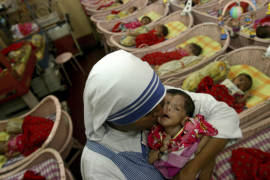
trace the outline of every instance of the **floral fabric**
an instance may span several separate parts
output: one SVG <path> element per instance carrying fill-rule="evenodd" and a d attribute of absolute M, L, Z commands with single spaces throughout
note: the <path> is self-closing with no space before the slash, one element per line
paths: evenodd
<path fill-rule="evenodd" d="M 245 102 L 241 103 L 237 102 L 237 98 L 240 98 L 244 96 L 236 93 L 234 96 L 230 95 L 230 94 L 227 87 L 223 85 L 219 84 L 214 84 L 214 83 L 213 79 L 209 76 L 204 77 L 199 84 L 196 92 L 200 93 L 204 93 L 212 95 L 218 101 L 222 101 L 224 102 L 231 107 L 234 108 L 237 113 L 239 113 L 243 111 L 245 106 Z"/>

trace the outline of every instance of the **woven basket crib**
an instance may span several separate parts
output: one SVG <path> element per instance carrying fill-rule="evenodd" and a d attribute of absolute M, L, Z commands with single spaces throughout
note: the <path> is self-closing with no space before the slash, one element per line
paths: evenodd
<path fill-rule="evenodd" d="M 132 15 L 122 19 L 121 22 L 125 22 L 123 23 L 129 22 L 146 14 L 153 11 L 159 14 L 161 19 L 163 17 L 164 17 L 168 14 L 169 10 L 168 6 L 163 3 L 157 2 L 159 3 L 154 3 L 150 5 L 145 7 L 145 8 L 140 10 L 136 13 Z M 97 25 L 97 30 L 101 32 L 102 32 L 106 39 L 109 39 L 110 36 L 115 35 L 124 35 L 128 33 L 129 32 L 122 32 L 116 33 L 111 31 L 114 26 L 120 20 L 116 19 L 118 20 L 114 20 L 107 22 L 99 22 L 95 25 Z M 146 25 L 148 27 L 156 23 L 159 19 L 157 20 L 152 22 Z"/>
<path fill-rule="evenodd" d="M 229 63 L 230 65 L 245 64 L 252 66 L 259 70 L 265 74 L 270 77 L 270 59 L 265 59 L 263 55 L 266 51 L 266 48 L 261 46 L 248 46 L 241 48 L 237 49 L 225 54 L 222 58 L 223 59 L 225 58 Z M 265 120 L 259 121 L 269 116 L 270 116 L 270 99 L 269 99 L 251 108 L 247 109 L 243 111 L 239 114 L 240 118 L 240 128 L 242 129 L 244 138 L 246 138 L 263 129 L 266 127 L 270 127 L 270 123 L 269 118 Z M 163 82 L 164 84 L 177 87 L 181 87 L 183 82 L 188 76 L 190 74 L 186 74 L 183 76 L 178 76 L 172 77 Z M 220 57 L 216 58 L 219 59 Z M 198 70 L 200 69 L 195 69 Z"/>
<path fill-rule="evenodd" d="M 268 128 L 258 132 L 255 134 L 249 137 L 244 139 L 240 139 L 233 144 L 226 148 L 220 153 L 218 155 L 215 160 L 215 166 L 213 170 L 212 177 L 213 180 L 230 180 L 237 179 L 232 169 L 231 162 L 232 150 L 240 148 L 252 148 L 259 149 L 264 152 L 270 152 L 270 129 L 268 124 Z M 249 178 L 247 179 L 255 179 L 255 177 L 254 176 L 259 174 L 258 171 L 259 167 L 258 169 L 254 168 L 254 171 L 251 173 L 253 174 L 249 173 Z M 258 177 L 256 179 L 268 179 L 266 178 L 262 178 Z M 268 121 L 269 123 L 270 119 L 268 116 Z M 257 161 L 254 161 L 254 165 L 255 163 Z"/>
<path fill-rule="evenodd" d="M 159 21 L 155 22 L 155 23 L 148 26 L 149 29 L 153 29 L 157 24 L 165 24 L 172 21 L 181 21 L 187 28 L 186 30 L 180 33 L 175 37 L 164 41 L 160 43 L 153 45 L 149 47 L 140 48 L 132 47 L 126 47 L 120 44 L 120 41 L 123 36 L 124 35 L 114 35 L 110 37 L 110 41 L 113 46 L 119 48 L 117 49 L 122 49 L 131 52 L 143 52 L 151 50 L 157 47 L 160 47 L 164 45 L 174 41 L 176 39 L 177 39 L 183 34 L 188 31 L 192 27 L 193 23 L 193 18 L 191 14 L 189 13 L 188 13 L 183 16 L 181 15 L 182 11 L 177 11 L 163 18 Z"/>
<path fill-rule="evenodd" d="M 160 51 L 164 52 L 174 50 L 176 49 L 176 46 L 186 41 L 192 37 L 195 36 L 199 35 L 203 35 L 208 36 L 221 44 L 222 48 L 212 56 L 207 58 L 202 59 L 201 61 L 196 64 L 192 65 L 194 66 L 187 67 L 175 73 L 167 75 L 160 77 L 161 81 L 165 82 L 164 81 L 170 78 L 178 78 L 190 73 L 194 71 L 199 69 L 213 60 L 218 56 L 224 53 L 225 51 L 228 47 L 230 42 L 230 38 L 229 37 L 228 32 L 226 32 L 228 37 L 226 40 L 221 40 L 220 37 L 220 29 L 218 25 L 214 23 L 203 23 L 193 27 L 182 34 L 172 42 L 167 43 L 162 45 L 162 46 L 156 48 L 152 48 L 152 49 L 148 51 L 138 52 L 134 52 L 133 54 L 138 57 L 140 58 L 147 54 L 154 52 Z"/>
<path fill-rule="evenodd" d="M 185 0 L 171 0 L 170 3 L 170 7 L 172 11 L 183 10 L 185 5 L 184 2 L 185 4 Z M 220 1 L 216 0 L 210 0 L 212 1 L 202 4 L 198 4 L 192 7 L 192 9 L 199 9 L 208 7 L 218 3 Z"/>
<path fill-rule="evenodd" d="M 126 7 L 122 7 L 122 8 L 118 10 L 120 11 L 125 10 L 132 6 L 137 7 L 138 10 L 133 13 L 125 17 L 127 17 L 131 15 L 136 14 L 138 11 L 139 10 L 145 8 L 148 2 L 148 0 L 135 0 L 137 1 L 133 1 L 129 4 L 130 5 Z M 100 13 L 93 15 L 92 15 L 90 19 L 94 22 L 96 23 L 99 22 L 107 22 L 111 20 L 106 20 L 106 18 L 110 13 L 111 15 L 111 11 L 109 12 L 104 13 Z M 120 19 L 116 19 L 120 21 L 124 18 L 118 18 Z"/>
<path fill-rule="evenodd" d="M 73 135 L 72 137 L 73 131 L 73 126 L 72 121 L 70 116 L 67 112 L 62 110 L 61 113 L 61 122 L 62 122 L 59 127 L 61 127 L 62 128 L 58 129 L 54 136 L 51 137 L 53 138 L 52 140 L 48 147 L 56 149 L 60 154 L 63 159 L 66 159 L 72 147 L 73 141 Z M 57 139 L 56 137 L 57 135 Z M 44 148 L 46 148 L 45 146 Z"/>
<path fill-rule="evenodd" d="M 105 2 L 102 0 L 80 0 L 80 3 L 84 6 L 90 6 L 88 7 L 94 6 L 100 3 L 101 2 Z"/>
<path fill-rule="evenodd" d="M 57 178 L 62 180 L 68 179 L 65 173 L 65 170 L 64 163 L 60 155 L 56 150 L 48 148 L 47 148 L 43 150 L 40 150 L 30 159 L 26 162 L 16 169 L 6 174 L 0 176 L 0 179 L 18 179 L 18 175 L 25 172 L 26 171 L 33 168 L 33 167 L 38 166 L 45 161 L 51 159 L 56 161 L 57 163 L 57 169 L 60 175 L 60 178 Z M 53 180 L 50 178 L 47 179 L 49 180 L 49 179 Z M 53 178 L 55 180 L 57 179 Z"/>
<path fill-rule="evenodd" d="M 43 144 L 39 149 L 49 148 L 53 148 L 60 152 L 63 158 L 65 158 L 69 152 L 72 141 L 72 134 L 73 128 L 71 120 L 67 113 L 61 111 L 61 106 L 59 100 L 54 96 L 50 95 L 50 96 L 45 97 L 39 104 L 27 113 L 19 117 L 19 118 L 23 118 L 27 116 L 28 115 L 36 116 L 46 118 L 51 115 L 55 115 L 55 119 L 54 124 L 49 136 L 48 136 L 46 140 Z M 15 169 L 28 161 L 34 156 L 38 150 L 19 161 L 6 167 L 0 168 L 0 174 L 6 173 L 10 171 Z M 3 120 L 0 124 L 0 130 L 3 131 L 7 124 L 8 120 Z"/>
<path fill-rule="evenodd" d="M 210 14 L 209 15 L 209 11 L 217 10 L 221 10 L 223 11 L 225 7 L 230 5 L 231 4 L 235 2 L 235 0 L 222 0 L 217 3 L 213 3 L 203 7 L 197 8 L 192 8 L 192 13 L 194 17 L 194 22 L 195 24 L 199 24 L 205 22 L 212 22 L 217 23 L 218 21 L 218 16 L 216 15 L 217 16 Z M 267 0 L 259 0 L 259 2 L 257 2 L 257 8 L 263 7 L 263 6 Z M 242 2 L 246 2 L 250 4 L 250 5 L 254 5 L 248 0 L 239 0 Z"/>
<path fill-rule="evenodd" d="M 239 32 L 237 37 L 231 39 L 231 42 L 230 47 L 234 49 L 250 45 L 255 45 L 268 47 L 270 43 L 270 39 L 269 38 L 265 39 L 259 38 L 257 37 L 251 38 L 249 35 L 242 32 Z M 267 6 L 264 7 L 259 9 L 254 12 L 250 12 L 246 14 L 252 15 L 250 14 L 254 15 L 254 18 L 252 19 L 259 19 L 264 17 L 265 15 L 266 17 L 266 12 L 268 11 Z M 232 29 L 229 24 L 230 23 L 226 23 L 226 29 L 227 27 L 230 31 Z M 243 23 L 242 21 L 241 23 Z"/>
<path fill-rule="evenodd" d="M 105 0 L 91 1 L 84 0 L 80 1 L 81 5 L 85 8 L 92 9 L 97 9 L 100 5 L 105 4 L 111 2 L 111 0 Z"/>
<path fill-rule="evenodd" d="M 128 7 L 131 2 L 132 4 L 132 1 L 137 1 L 135 0 L 129 0 L 129 1 L 125 3 L 118 6 L 107 9 L 103 9 L 99 10 L 96 9 L 100 6 L 98 5 L 94 5 L 96 6 L 90 5 L 90 7 L 88 3 L 88 5 L 80 3 L 83 5 L 83 6 L 87 14 L 91 16 L 92 15 L 100 13 L 112 12 L 110 11 L 115 10 L 117 11 L 123 9 L 121 8 L 125 8 Z"/>

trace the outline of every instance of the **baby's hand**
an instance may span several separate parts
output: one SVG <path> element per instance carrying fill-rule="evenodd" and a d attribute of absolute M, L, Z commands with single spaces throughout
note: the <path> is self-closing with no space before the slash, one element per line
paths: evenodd
<path fill-rule="evenodd" d="M 170 142 L 171 137 L 169 137 L 171 136 L 166 134 L 166 137 L 164 138 L 162 147 L 160 148 L 160 152 L 164 153 L 165 152 L 168 150 L 168 146 Z"/>
<path fill-rule="evenodd" d="M 160 154 L 159 150 L 152 150 L 149 152 L 148 161 L 151 165 L 152 164 L 159 159 L 159 152 Z"/>

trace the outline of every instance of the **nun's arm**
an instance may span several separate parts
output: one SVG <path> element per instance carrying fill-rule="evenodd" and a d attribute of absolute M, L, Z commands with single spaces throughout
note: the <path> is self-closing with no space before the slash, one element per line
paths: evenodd
<path fill-rule="evenodd" d="M 209 180 L 207 176 L 204 176 L 208 173 L 206 173 L 209 169 L 209 163 L 213 162 L 217 154 L 223 150 L 223 149 L 226 145 L 228 141 L 227 139 L 217 138 L 211 137 L 208 142 L 202 149 L 195 157 L 195 158 L 187 163 L 177 176 L 174 177 L 174 180 L 194 180 L 196 179 L 196 175 L 201 171 L 201 173 L 200 180 Z"/>

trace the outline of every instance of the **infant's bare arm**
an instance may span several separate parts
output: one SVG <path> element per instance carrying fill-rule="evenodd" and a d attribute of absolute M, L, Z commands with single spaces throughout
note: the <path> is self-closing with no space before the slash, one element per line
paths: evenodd
<path fill-rule="evenodd" d="M 152 150 L 149 152 L 148 161 L 151 165 L 152 164 L 159 159 L 159 155 L 160 151 L 158 150 Z"/>

